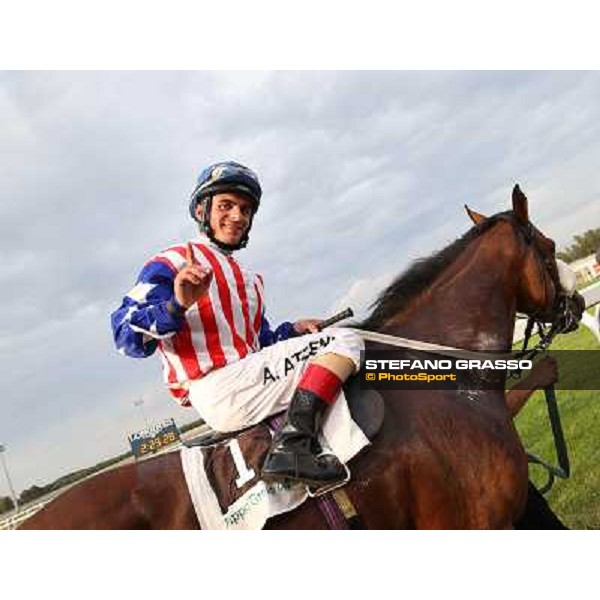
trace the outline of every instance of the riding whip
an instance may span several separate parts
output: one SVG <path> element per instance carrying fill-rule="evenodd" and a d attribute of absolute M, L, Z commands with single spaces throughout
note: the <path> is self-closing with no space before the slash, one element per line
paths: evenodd
<path fill-rule="evenodd" d="M 354 314 L 352 309 L 349 307 L 342 311 L 335 314 L 329 318 L 324 320 L 318 325 L 318 329 L 321 330 L 334 324 L 340 321 L 353 316 Z"/>

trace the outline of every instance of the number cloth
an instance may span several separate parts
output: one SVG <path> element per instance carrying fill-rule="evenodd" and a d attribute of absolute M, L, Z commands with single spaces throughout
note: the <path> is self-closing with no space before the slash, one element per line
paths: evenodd
<path fill-rule="evenodd" d="M 260 469 L 272 440 L 269 428 L 264 424 L 244 430 L 234 438 L 206 447 L 183 447 L 180 452 L 183 472 L 197 517 L 202 529 L 230 530 L 263 529 L 269 518 L 293 510 L 302 504 L 309 497 L 308 488 L 304 483 L 287 481 L 268 483 L 260 479 Z M 356 518 L 355 508 L 346 496 L 340 517 L 333 515 L 327 504 L 326 496 L 320 496 L 317 500 L 331 528 L 348 528 L 348 521 Z M 342 407 L 346 404 L 338 401 L 335 405 Z"/>
<path fill-rule="evenodd" d="M 307 487 L 301 483 L 282 482 L 267 484 L 259 478 L 260 467 L 271 443 L 271 435 L 265 424 L 242 432 L 232 440 L 207 447 L 182 448 L 180 452 L 183 472 L 199 523 L 203 530 L 237 530 L 262 529 L 269 518 L 292 510 L 304 502 L 308 496 Z"/>

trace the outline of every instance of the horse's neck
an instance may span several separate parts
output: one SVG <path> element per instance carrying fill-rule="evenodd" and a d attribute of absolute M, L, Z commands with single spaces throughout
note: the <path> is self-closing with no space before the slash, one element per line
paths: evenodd
<path fill-rule="evenodd" d="M 511 348 L 516 308 L 516 280 L 515 273 L 518 257 L 516 251 L 494 242 L 489 238 L 495 234 L 491 233 L 486 239 L 478 238 L 469 245 L 456 261 L 441 273 L 430 288 L 413 300 L 406 309 L 383 327 L 382 331 L 396 335 L 479 351 L 505 351 Z"/>

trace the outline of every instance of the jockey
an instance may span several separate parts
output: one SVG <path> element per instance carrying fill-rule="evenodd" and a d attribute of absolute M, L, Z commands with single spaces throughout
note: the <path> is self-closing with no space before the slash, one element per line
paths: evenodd
<path fill-rule="evenodd" d="M 265 480 L 292 479 L 318 486 L 340 484 L 348 478 L 344 462 L 358 450 L 340 459 L 333 454 L 324 452 L 317 438 L 336 405 L 345 405 L 345 401 L 336 403 L 344 381 L 359 369 L 363 342 L 355 333 L 339 328 L 331 328 L 321 334 L 318 320 L 308 319 L 283 323 L 272 331 L 265 314 L 263 280 L 239 264 L 232 254 L 247 245 L 254 216 L 259 208 L 262 192 L 258 178 L 253 171 L 235 162 L 221 162 L 204 169 L 199 176 L 189 204 L 190 215 L 198 223 L 199 235 L 186 243 L 177 245 L 155 255 L 144 266 L 135 285 L 112 316 L 114 338 L 119 352 L 132 357 L 148 357 L 157 350 L 162 360 L 164 379 L 171 393 L 182 405 L 194 407 L 208 425 L 217 431 L 232 432 L 257 424 L 269 416 L 287 409 L 284 426 L 275 436 L 261 473 Z"/>

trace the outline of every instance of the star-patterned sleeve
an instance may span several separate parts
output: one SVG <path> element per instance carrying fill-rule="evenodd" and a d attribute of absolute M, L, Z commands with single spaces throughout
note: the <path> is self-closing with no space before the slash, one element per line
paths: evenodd
<path fill-rule="evenodd" d="M 173 282 L 176 274 L 166 263 L 157 261 L 151 261 L 144 267 L 139 276 L 136 284 L 125 296 L 120 307 L 111 314 L 111 321 L 114 339 L 119 352 L 131 357 L 141 358 L 153 355 L 158 345 L 158 340 L 169 337 L 178 331 L 183 322 L 183 317 L 171 314 L 167 309 L 167 303 L 172 302 L 174 306 L 178 306 L 174 296 Z"/>
<path fill-rule="evenodd" d="M 270 346 L 280 341 L 286 340 L 294 337 L 298 337 L 299 334 L 295 331 L 293 324 L 290 322 L 284 322 L 278 326 L 275 330 L 272 330 L 269 322 L 263 311 L 259 336 L 260 347 L 263 348 Z"/>

